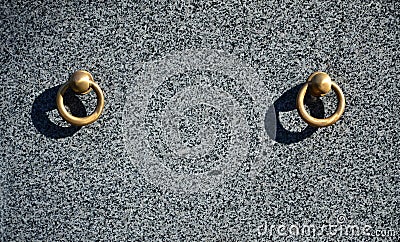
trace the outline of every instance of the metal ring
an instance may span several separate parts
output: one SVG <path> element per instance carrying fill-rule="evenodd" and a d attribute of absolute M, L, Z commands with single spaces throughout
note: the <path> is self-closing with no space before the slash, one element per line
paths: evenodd
<path fill-rule="evenodd" d="M 82 126 L 90 124 L 94 122 L 98 119 L 102 112 L 104 107 L 104 96 L 102 91 L 98 84 L 93 81 L 89 72 L 90 78 L 89 80 L 85 80 L 88 82 L 90 88 L 94 90 L 97 96 L 97 105 L 95 110 L 90 116 L 84 117 L 76 117 L 69 113 L 64 106 L 63 97 L 68 88 L 70 88 L 73 81 L 72 79 L 60 87 L 57 94 L 56 102 L 58 110 L 63 119 L 73 125 L 78 126 Z M 82 93 L 84 94 L 88 92 L 88 91 Z"/>
<path fill-rule="evenodd" d="M 309 86 L 309 82 L 306 83 L 300 90 L 297 97 L 297 108 L 298 112 L 302 119 L 306 122 L 311 126 L 316 127 L 325 127 L 333 124 L 339 120 L 343 113 L 345 108 L 345 98 L 343 93 L 341 89 L 336 83 L 332 81 L 332 88 L 336 94 L 337 97 L 339 102 L 337 107 L 335 113 L 329 117 L 324 119 L 318 119 L 311 116 L 306 110 L 304 104 L 304 98 L 306 93 Z"/>

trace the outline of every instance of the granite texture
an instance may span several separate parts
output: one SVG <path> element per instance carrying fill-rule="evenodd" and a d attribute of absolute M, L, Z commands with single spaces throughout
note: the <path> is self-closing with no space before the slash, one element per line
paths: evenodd
<path fill-rule="evenodd" d="M 399 19 L 400 4 L 396 1 L 357 1 L 297 1 L 223 2 L 172 1 L 168 2 L 72 1 L 4 1 L 0 4 L 1 150 L 1 237 L 3 241 L 91 241 L 96 240 L 181 241 L 315 240 L 311 236 L 271 234 L 263 230 L 271 225 L 332 224 L 369 225 L 373 229 L 390 229 L 398 231 L 396 236 L 376 237 L 321 234 L 317 236 L 329 241 L 370 240 L 397 241 L 400 231 L 399 92 Z M 299 117 L 295 109 L 296 93 L 309 74 L 318 70 L 328 72 L 344 91 L 347 103 L 344 115 L 336 125 L 320 129 L 309 128 Z M 90 71 L 105 93 L 106 103 L 103 115 L 97 122 L 79 129 L 66 124 L 57 113 L 54 101 L 57 89 L 78 68 Z M 66 99 L 72 113 L 81 117 L 94 110 L 95 94 L 79 97 L 69 93 Z M 309 111 L 316 116 L 327 116 L 335 110 L 335 96 L 331 94 L 320 100 L 309 100 Z"/>

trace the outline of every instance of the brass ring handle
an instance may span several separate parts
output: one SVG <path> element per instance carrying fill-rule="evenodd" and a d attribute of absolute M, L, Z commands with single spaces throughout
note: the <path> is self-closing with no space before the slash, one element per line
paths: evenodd
<path fill-rule="evenodd" d="M 63 119 L 73 125 L 78 126 L 82 126 L 90 124 L 94 122 L 98 119 L 102 112 L 104 107 L 104 96 L 102 91 L 98 84 L 94 82 L 93 76 L 89 72 L 81 70 L 77 70 L 71 77 L 68 82 L 67 82 L 59 88 L 56 99 L 56 102 L 58 110 Z M 64 101 L 63 96 L 69 87 L 76 93 L 79 94 L 87 94 L 93 89 L 97 96 L 97 106 L 94 112 L 90 115 L 86 117 L 76 117 L 69 113 L 66 109 L 64 105 Z"/>
<path fill-rule="evenodd" d="M 327 73 L 321 72 L 314 72 L 307 80 L 307 82 L 300 90 L 297 97 L 297 104 L 296 102 L 298 112 L 302 119 L 306 122 L 311 126 L 316 127 L 324 127 L 329 126 L 337 122 L 342 115 L 344 111 L 345 107 L 345 98 L 343 93 L 340 87 L 333 81 L 331 79 Z M 304 98 L 307 92 L 308 91 L 312 96 L 319 97 L 325 96 L 332 88 L 337 96 L 339 102 L 337 107 L 335 113 L 329 117 L 324 119 L 318 119 L 311 116 L 306 110 L 304 104 Z"/>

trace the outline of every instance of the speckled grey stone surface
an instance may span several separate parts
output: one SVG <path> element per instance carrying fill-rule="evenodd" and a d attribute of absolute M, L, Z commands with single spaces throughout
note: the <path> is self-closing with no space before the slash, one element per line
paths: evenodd
<path fill-rule="evenodd" d="M 1 237 L 3 241 L 58 240 L 171 240 L 238 240 L 314 240 L 309 236 L 266 232 L 264 228 L 281 225 L 328 224 L 371 225 L 371 231 L 382 229 L 400 230 L 399 106 L 399 3 L 394 1 L 313 1 L 309 3 L 265 1 L 261 3 L 175 1 L 126 3 L 117 1 L 81 3 L 70 1 L 11 1 L 1 3 L 0 19 L 1 101 Z M 346 110 L 342 119 L 333 126 L 317 130 L 307 126 L 297 115 L 293 101 L 300 85 L 315 70 L 327 71 L 342 88 L 347 99 Z M 70 127 L 60 119 L 53 102 L 58 87 L 77 69 L 85 69 L 91 72 L 105 93 L 106 107 L 99 121 L 81 129 Z M 70 111 L 81 116 L 94 110 L 95 95 L 79 97 L 69 94 Z M 336 104 L 334 94 L 311 104 L 309 108 L 316 116 L 333 113 Z M 318 236 L 328 240 L 397 240 L 396 236 L 381 237 L 330 235 L 326 233 Z"/>

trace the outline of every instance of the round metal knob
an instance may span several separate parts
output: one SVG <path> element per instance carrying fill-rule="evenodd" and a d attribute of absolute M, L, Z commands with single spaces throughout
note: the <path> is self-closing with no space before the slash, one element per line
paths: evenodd
<path fill-rule="evenodd" d="M 310 125 L 314 127 L 324 127 L 329 126 L 337 122 L 342 115 L 344 111 L 345 107 L 345 99 L 342 91 L 338 85 L 333 81 L 331 79 L 327 73 L 321 72 L 314 72 L 308 79 L 304 86 L 300 90 L 297 97 L 297 108 L 298 112 L 302 119 Z M 337 107 L 335 113 L 329 117 L 324 119 L 318 119 L 311 116 L 306 110 L 304 104 L 304 98 L 308 90 L 310 95 L 317 97 L 321 97 L 326 95 L 332 88 L 335 92 L 339 102 Z"/>
<path fill-rule="evenodd" d="M 71 77 L 68 82 L 61 86 L 57 94 L 56 102 L 58 110 L 63 119 L 75 126 L 82 126 L 90 124 L 94 122 L 98 119 L 102 112 L 104 107 L 104 96 L 102 91 L 98 84 L 94 82 L 93 76 L 89 72 L 81 70 L 77 70 Z M 81 95 L 89 93 L 93 89 L 97 96 L 97 106 L 94 112 L 90 115 L 86 117 L 76 117 L 69 113 L 66 109 L 64 105 L 64 101 L 63 96 L 69 87 L 76 93 Z"/>

